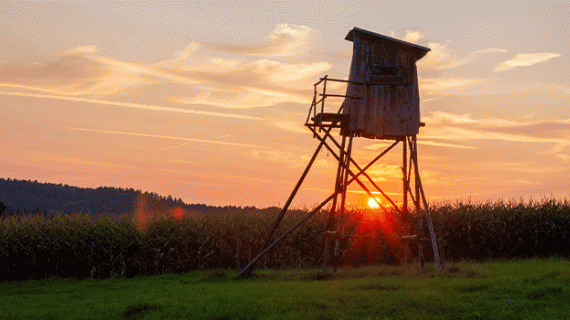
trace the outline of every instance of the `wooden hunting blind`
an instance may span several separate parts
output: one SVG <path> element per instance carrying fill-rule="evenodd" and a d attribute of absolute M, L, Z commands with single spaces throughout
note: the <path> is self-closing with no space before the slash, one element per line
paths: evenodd
<path fill-rule="evenodd" d="M 285 237 L 331 202 L 328 212 L 328 221 L 323 234 L 326 240 L 323 255 L 323 268 L 331 262 L 334 270 L 342 251 L 339 246 L 342 239 L 356 236 L 346 234 L 341 218 L 345 210 L 347 187 L 355 181 L 385 213 L 403 223 L 393 227 L 406 251 L 402 260 L 405 264 L 410 258 L 409 248 L 411 241 L 418 245 L 418 262 L 423 266 L 423 240 L 431 240 L 436 267 L 442 271 L 434 230 L 419 173 L 416 136 L 423 125 L 420 121 L 420 103 L 416 62 L 427 54 L 431 49 L 355 27 L 348 34 L 345 39 L 353 43 L 353 53 L 348 80 L 334 79 L 325 76 L 314 84 L 314 94 L 305 125 L 320 143 L 276 220 L 271 226 L 259 253 L 246 267 L 239 271 L 238 277 L 249 275 L 255 263 Z M 323 146 L 338 162 L 334 192 L 304 218 L 277 238 L 273 238 L 278 226 Z M 402 201 L 398 206 L 366 172 L 381 158 L 399 143 L 402 143 Z M 352 140 L 356 137 L 391 140 L 396 140 L 365 166 L 360 166 L 352 157 Z M 327 82 L 339 82 L 347 84 L 346 94 L 327 93 Z M 327 112 L 325 105 L 326 98 L 345 98 L 337 112 Z M 423 219 L 420 214 L 422 203 L 429 231 L 429 239 L 424 231 Z M 390 211 L 378 199 L 380 194 L 391 207 Z M 331 133 L 333 129 L 339 129 L 340 143 Z M 409 214 L 409 198 L 415 210 L 415 216 Z"/>
<path fill-rule="evenodd" d="M 365 137 L 375 139 L 392 139 L 396 137 L 410 136 L 418 133 L 420 124 L 420 107 L 416 62 L 428 53 L 430 49 L 355 27 L 348 34 L 345 39 L 353 42 L 353 52 L 347 89 L 347 96 L 342 105 L 343 114 L 348 114 L 350 118 L 349 128 L 355 137 Z M 362 99 L 355 99 L 349 97 L 362 97 Z"/>

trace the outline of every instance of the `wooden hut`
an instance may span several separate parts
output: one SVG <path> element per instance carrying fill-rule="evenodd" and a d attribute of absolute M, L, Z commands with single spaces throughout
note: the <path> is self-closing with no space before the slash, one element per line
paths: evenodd
<path fill-rule="evenodd" d="M 416 62 L 428 53 L 431 49 L 417 45 L 355 27 L 348 34 L 345 39 L 353 42 L 353 53 L 346 96 L 352 96 L 363 97 L 359 99 L 345 98 L 342 107 L 343 114 L 348 114 L 350 119 L 349 130 L 357 137 L 363 137 L 375 139 L 400 139 L 404 136 L 416 135 L 419 131 L 420 121 L 419 96 Z"/>

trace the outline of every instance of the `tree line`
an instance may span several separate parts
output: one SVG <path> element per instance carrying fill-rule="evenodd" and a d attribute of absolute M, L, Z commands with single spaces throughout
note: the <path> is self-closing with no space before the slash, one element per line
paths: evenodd
<path fill-rule="evenodd" d="M 207 213 L 221 208 L 204 204 L 185 204 L 181 198 L 175 198 L 170 195 L 166 196 L 159 195 L 153 192 L 145 192 L 131 188 L 126 189 L 114 187 L 82 188 L 65 184 L 43 183 L 37 181 L 0 178 L 0 215 L 12 215 L 19 216 L 33 214 L 38 214 L 52 216 L 58 213 L 85 213 L 95 215 L 116 215 L 132 213 L 138 201 L 143 195 L 147 202 L 154 207 L 161 208 L 181 207 L 185 209 Z M 229 206 L 223 208 L 233 208 Z"/>

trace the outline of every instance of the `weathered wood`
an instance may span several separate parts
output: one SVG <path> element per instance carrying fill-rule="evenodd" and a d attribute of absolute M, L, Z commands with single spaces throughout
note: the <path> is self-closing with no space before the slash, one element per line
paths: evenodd
<path fill-rule="evenodd" d="M 315 123 L 315 125 L 319 126 L 322 122 L 340 122 L 345 121 L 347 122 L 349 118 L 348 115 L 341 114 L 335 113 L 320 113 L 313 119 Z"/>
<path fill-rule="evenodd" d="M 414 167 L 416 175 L 416 181 L 421 197 L 423 201 L 424 209 L 426 213 L 427 220 L 432 246 L 435 263 L 439 272 L 443 271 L 443 267 L 440 260 L 439 252 L 435 233 L 432 220 L 427 201 L 419 173 L 419 169 L 417 155 L 417 142 L 414 136 L 413 140 L 415 155 L 413 162 Z M 418 201 L 420 200 L 418 196 Z"/>
<path fill-rule="evenodd" d="M 262 250 L 268 246 L 271 242 L 272 237 L 284 216 L 288 209 L 291 203 L 303 182 L 308 173 L 318 154 L 324 144 L 324 141 L 322 141 L 317 148 L 314 153 L 312 157 L 304 171 L 301 177 L 298 181 L 295 187 L 278 216 L 276 220 L 272 225 L 268 233 L 263 245 Z"/>
<path fill-rule="evenodd" d="M 325 200 L 304 218 L 285 232 L 264 250 L 258 254 L 258 256 L 251 261 L 247 266 L 238 273 L 236 277 L 240 278 L 248 275 L 255 264 L 258 260 L 266 254 L 277 244 L 288 235 L 295 230 L 323 208 L 334 196 L 334 193 Z"/>
<path fill-rule="evenodd" d="M 353 99 L 362 99 L 362 97 L 356 96 L 352 96 L 336 94 L 319 94 L 320 96 L 327 97 L 339 97 Z"/>
<path fill-rule="evenodd" d="M 351 96 L 363 97 L 363 99 L 345 99 L 342 106 L 343 113 L 350 115 L 351 119 L 349 128 L 357 136 L 378 139 L 382 139 L 413 135 L 418 133 L 420 125 L 419 95 L 416 62 L 427 53 L 430 49 L 354 27 L 349 33 L 346 39 L 353 42 L 353 53 L 346 95 Z M 355 83 L 364 83 L 361 86 Z"/>

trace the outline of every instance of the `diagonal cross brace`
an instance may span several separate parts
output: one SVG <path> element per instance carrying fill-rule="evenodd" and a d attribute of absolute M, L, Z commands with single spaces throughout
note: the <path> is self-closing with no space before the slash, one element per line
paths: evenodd
<path fill-rule="evenodd" d="M 296 194 L 309 171 L 324 143 L 325 142 L 321 142 L 317 148 L 310 161 L 298 182 L 295 187 L 289 198 L 280 212 L 277 219 L 273 224 L 269 232 L 263 245 L 262 250 L 266 248 L 271 242 L 271 239 L 281 221 L 288 209 L 292 201 Z"/>
<path fill-rule="evenodd" d="M 292 232 L 318 212 L 331 200 L 332 200 L 336 193 L 332 193 L 334 194 L 330 196 L 312 211 L 304 218 L 296 224 L 289 229 L 278 238 L 261 252 L 243 269 L 238 273 L 236 277 L 240 278 L 248 275 L 250 271 L 258 260 L 266 254 L 277 244 L 284 238 Z"/>
<path fill-rule="evenodd" d="M 360 167 L 352 157 L 349 157 L 350 162 L 359 170 L 356 174 L 349 168 L 345 168 L 352 177 L 347 183 L 347 186 L 356 181 L 367 193 L 380 207 L 387 211 L 387 209 L 380 205 L 372 193 L 362 182 L 358 177 L 363 174 L 373 186 L 391 203 L 399 214 L 403 214 L 397 206 L 390 198 L 387 194 L 384 193 L 381 189 L 370 177 L 365 171 L 390 150 L 400 141 L 396 141 L 383 152 L 373 160 L 362 170 Z M 327 132 L 322 138 L 313 128 L 309 127 L 319 141 L 323 142 L 329 137 L 337 147 L 341 148 L 337 141 Z M 325 146 L 329 151 L 336 159 L 340 161 L 340 158 L 332 148 L 325 142 Z"/>

